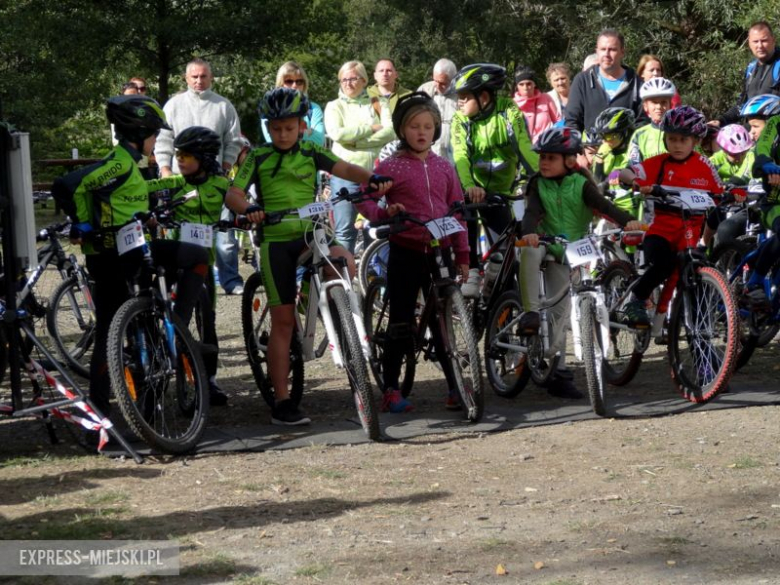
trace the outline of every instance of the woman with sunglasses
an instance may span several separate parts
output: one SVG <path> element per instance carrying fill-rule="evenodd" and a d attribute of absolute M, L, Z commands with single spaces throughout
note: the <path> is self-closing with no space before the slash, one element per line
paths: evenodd
<path fill-rule="evenodd" d="M 293 61 L 288 61 L 281 66 L 277 72 L 275 88 L 285 87 L 297 90 L 308 97 L 309 82 L 307 74 L 301 65 Z M 304 120 L 307 128 L 303 133 L 302 139 L 310 141 L 320 146 L 324 146 L 325 138 L 325 128 L 322 108 L 317 104 L 309 100 L 309 111 Z M 268 120 L 263 118 L 260 122 L 262 135 L 266 143 L 270 142 L 271 138 L 267 128 Z"/>
<path fill-rule="evenodd" d="M 372 171 L 380 150 L 387 143 L 395 139 L 390 109 L 384 97 L 379 99 L 381 106 L 376 109 L 366 91 L 368 79 L 365 67 L 360 61 L 348 61 L 341 66 L 338 77 L 340 85 L 338 98 L 328 103 L 325 109 L 325 125 L 328 136 L 333 140 L 332 152 L 341 159 Z M 354 225 L 357 213 L 352 204 L 346 200 L 334 205 L 335 230 L 338 241 L 351 252 L 354 252 L 357 236 L 357 230 Z M 357 190 L 359 185 L 333 176 L 330 184 L 332 193 L 338 193 L 340 189 L 345 187 L 351 191 Z"/>

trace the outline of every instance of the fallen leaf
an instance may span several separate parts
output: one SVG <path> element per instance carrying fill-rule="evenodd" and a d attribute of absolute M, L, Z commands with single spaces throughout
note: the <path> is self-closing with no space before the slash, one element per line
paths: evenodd
<path fill-rule="evenodd" d="M 501 564 L 498 564 L 496 568 L 496 575 L 497 575 L 501 576 L 509 574 L 505 567 Z"/>
<path fill-rule="evenodd" d="M 546 567 L 545 566 L 544 562 L 540 561 L 538 561 L 534 563 L 534 569 L 539 570 L 540 570 Z"/>
<path fill-rule="evenodd" d="M 676 566 L 676 561 L 672 560 L 667 560 L 666 562 L 667 566 L 674 567 L 672 566 Z"/>
<path fill-rule="evenodd" d="M 524 491 L 527 492 L 536 492 L 539 490 L 536 488 L 530 487 L 526 487 Z"/>

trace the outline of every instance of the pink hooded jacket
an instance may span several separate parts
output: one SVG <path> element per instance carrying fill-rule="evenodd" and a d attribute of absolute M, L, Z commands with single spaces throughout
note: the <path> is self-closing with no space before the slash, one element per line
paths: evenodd
<path fill-rule="evenodd" d="M 463 200 L 462 188 L 454 168 L 447 160 L 430 151 L 425 161 L 404 150 L 399 150 L 397 153 L 381 162 L 376 168 L 375 173 L 393 178 L 393 186 L 384 194 L 388 204 L 402 203 L 407 213 L 424 221 L 441 217 L 447 214 L 453 202 Z M 423 252 L 430 252 L 431 235 L 421 225 L 406 231 L 391 235 L 390 240 L 401 246 Z M 468 264 L 469 247 L 465 230 L 441 240 L 442 247 L 452 246 L 456 264 Z M 356 205 L 359 212 L 371 221 L 376 221 L 387 217 L 385 209 L 378 206 L 376 202 L 382 195 L 374 194 L 376 198 Z"/>
<path fill-rule="evenodd" d="M 541 92 L 537 87 L 532 98 L 521 97 L 517 92 L 513 97 L 514 101 L 518 107 L 524 114 L 528 130 L 531 140 L 535 143 L 539 134 L 561 120 L 561 115 L 553 99 L 548 94 Z"/>

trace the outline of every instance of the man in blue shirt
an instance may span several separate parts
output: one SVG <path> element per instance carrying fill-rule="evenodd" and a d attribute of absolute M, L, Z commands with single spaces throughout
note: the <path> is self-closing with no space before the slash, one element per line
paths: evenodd
<path fill-rule="evenodd" d="M 608 107 L 624 107 L 633 110 L 640 123 L 644 117 L 639 92 L 642 82 L 633 69 L 624 66 L 622 62 L 625 52 L 623 35 L 614 29 L 604 29 L 597 38 L 596 51 L 599 63 L 576 75 L 573 81 L 566 112 L 566 125 L 582 131 L 592 127 L 599 114 Z"/>

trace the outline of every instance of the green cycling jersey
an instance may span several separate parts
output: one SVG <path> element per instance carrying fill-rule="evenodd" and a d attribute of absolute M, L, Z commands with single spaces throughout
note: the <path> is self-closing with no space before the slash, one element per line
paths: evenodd
<path fill-rule="evenodd" d="M 737 163 L 730 162 L 725 151 L 719 151 L 711 156 L 710 160 L 724 183 L 747 184 L 752 177 L 752 170 L 755 159 L 755 154 L 752 148 L 745 155 L 741 161 Z"/>
<path fill-rule="evenodd" d="M 270 144 L 265 144 L 251 151 L 237 173 L 232 185 L 246 193 L 252 184 L 256 185 L 258 205 L 266 211 L 278 211 L 286 209 L 296 209 L 313 202 L 316 192 L 318 171 L 332 172 L 333 166 L 341 160 L 325 148 L 309 142 L 300 142 L 289 151 L 283 153 Z M 262 227 L 261 238 L 266 241 L 284 242 L 302 237 L 311 225 L 311 221 L 291 215 L 278 224 Z"/>
<path fill-rule="evenodd" d="M 651 123 L 641 127 L 635 131 L 631 139 L 629 149 L 629 158 L 630 164 L 637 164 L 643 161 L 663 153 L 667 152 L 663 138 L 664 132 L 657 126 Z"/>
<path fill-rule="evenodd" d="M 451 139 L 454 160 L 458 176 L 464 189 L 478 186 L 490 192 L 505 194 L 512 194 L 516 185 L 518 170 L 522 167 L 527 176 L 538 170 L 538 154 L 532 150 L 532 145 L 526 126 L 524 116 L 511 99 L 499 97 L 496 101 L 493 111 L 483 119 L 470 119 L 459 111 L 454 115 L 451 125 Z"/>

